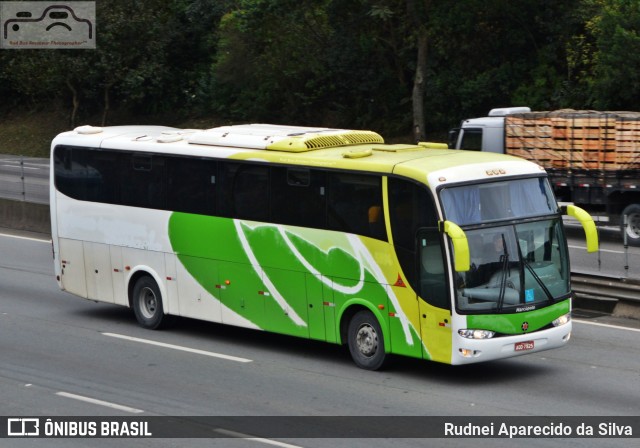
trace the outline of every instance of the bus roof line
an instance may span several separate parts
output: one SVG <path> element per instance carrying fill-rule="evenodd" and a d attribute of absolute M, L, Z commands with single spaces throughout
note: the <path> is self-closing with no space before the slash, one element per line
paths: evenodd
<path fill-rule="evenodd" d="M 269 150 L 288 152 L 304 152 L 313 150 L 367 144 L 383 144 L 384 140 L 380 135 L 372 131 L 286 126 L 258 124 L 251 124 L 220 127 L 206 130 L 192 134 L 188 139 L 189 143 L 211 146 L 219 146 Z"/>

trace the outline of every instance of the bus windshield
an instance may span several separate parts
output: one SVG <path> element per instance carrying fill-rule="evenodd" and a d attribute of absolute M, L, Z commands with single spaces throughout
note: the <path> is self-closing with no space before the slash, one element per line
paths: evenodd
<path fill-rule="evenodd" d="M 443 189 L 440 194 L 446 218 L 460 226 L 479 224 L 508 219 L 518 219 L 560 213 L 547 179 L 543 177 L 508 180 L 454 187 Z"/>
<path fill-rule="evenodd" d="M 471 266 L 469 271 L 457 273 L 457 280 L 455 285 L 457 309 L 464 313 L 511 313 L 531 310 L 566 299 L 570 293 L 568 257 L 561 218 L 557 213 L 558 208 L 545 178 L 533 178 L 450 188 L 442 191 L 441 197 L 447 218 L 463 226 L 469 243 Z M 524 223 L 521 218 L 529 218 Z"/>

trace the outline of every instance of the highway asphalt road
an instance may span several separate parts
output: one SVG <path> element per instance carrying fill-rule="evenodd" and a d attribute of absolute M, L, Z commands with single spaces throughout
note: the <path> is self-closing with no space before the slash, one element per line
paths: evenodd
<path fill-rule="evenodd" d="M 572 272 L 578 273 L 600 275 L 606 277 L 634 279 L 640 281 L 640 247 L 623 246 L 618 229 L 613 227 L 601 227 L 599 233 L 599 251 L 587 254 L 584 233 L 576 224 L 564 222 L 567 230 Z"/>
<path fill-rule="evenodd" d="M 456 367 L 400 358 L 385 372 L 371 372 L 357 369 L 343 347 L 184 319 L 165 332 L 140 329 L 129 309 L 86 301 L 59 291 L 53 277 L 50 242 L 0 234 L 0 416 L 174 416 L 178 417 L 201 416 L 640 416 L 640 322 L 603 316 L 575 318 L 572 341 L 565 348 L 479 365 Z M 333 439 L 301 438 L 272 440 L 242 439 L 0 439 L 1 447 L 254 447 L 392 447 L 457 446 L 506 447 L 517 443 L 537 447 L 626 447 L 634 445 L 635 439 L 532 439 L 517 441 L 506 439 Z"/>

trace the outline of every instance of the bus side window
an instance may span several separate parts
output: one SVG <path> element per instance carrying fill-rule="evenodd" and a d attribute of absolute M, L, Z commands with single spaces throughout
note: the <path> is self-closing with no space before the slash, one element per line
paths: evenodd
<path fill-rule="evenodd" d="M 257 221 L 268 221 L 270 212 L 269 201 L 269 167 L 249 164 L 227 162 L 221 164 L 220 174 L 222 187 L 220 216 Z"/>
<path fill-rule="evenodd" d="M 137 207 L 157 209 L 166 209 L 166 201 L 164 187 L 164 157 L 155 155 L 135 154 L 128 154 L 123 157 L 123 161 L 121 168 L 123 179 L 123 184 L 127 186 L 121 190 L 122 205 Z"/>
<path fill-rule="evenodd" d="M 298 168 L 272 167 L 271 172 L 271 217 L 274 223 L 315 228 L 325 228 L 326 224 L 325 172 L 306 168 Z"/>
<path fill-rule="evenodd" d="M 182 157 L 172 157 L 167 159 L 167 209 L 180 212 L 209 215 L 214 215 L 216 211 L 217 162 L 211 160 Z"/>
<path fill-rule="evenodd" d="M 120 173 L 118 169 L 119 164 L 120 154 L 114 151 L 106 150 L 92 150 L 87 152 L 87 171 L 86 200 L 96 202 L 118 204 L 120 200 L 121 190 L 121 183 Z"/>
<path fill-rule="evenodd" d="M 385 226 L 376 226 L 376 221 L 384 222 L 380 208 L 380 213 L 376 213 L 376 208 L 382 205 L 382 191 L 381 176 L 353 173 L 328 173 L 327 224 L 328 229 L 363 235 L 382 240 L 387 240 Z"/>
<path fill-rule="evenodd" d="M 388 181 L 389 210 L 394 247 L 403 272 L 410 283 L 417 291 L 418 266 L 416 260 L 417 233 L 420 228 L 437 226 L 437 219 L 434 202 L 432 197 L 424 186 L 402 179 L 390 177 Z"/>
<path fill-rule="evenodd" d="M 118 168 L 118 161 L 119 153 L 112 151 L 81 147 L 73 147 L 57 146 L 54 153 L 54 180 L 57 188 L 67 196 L 80 200 L 115 204 L 119 202 L 120 174 Z"/>
<path fill-rule="evenodd" d="M 72 198 L 82 200 L 86 198 L 87 169 L 84 154 L 87 149 L 62 146 L 56 146 L 54 153 L 54 179 L 56 187 L 60 192 Z"/>
<path fill-rule="evenodd" d="M 426 229 L 421 231 L 418 237 L 419 243 L 420 277 L 420 285 L 419 294 L 427 303 L 440 308 L 449 309 L 449 304 L 447 289 L 447 282 L 446 273 L 442 249 L 442 241 L 440 233 L 437 229 Z"/>

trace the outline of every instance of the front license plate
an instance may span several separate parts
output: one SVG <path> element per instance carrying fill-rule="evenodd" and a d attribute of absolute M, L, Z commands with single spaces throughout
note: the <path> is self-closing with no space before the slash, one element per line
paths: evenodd
<path fill-rule="evenodd" d="M 521 351 L 532 350 L 534 347 L 534 341 L 523 341 L 525 342 L 520 342 L 515 344 L 515 351 Z"/>

